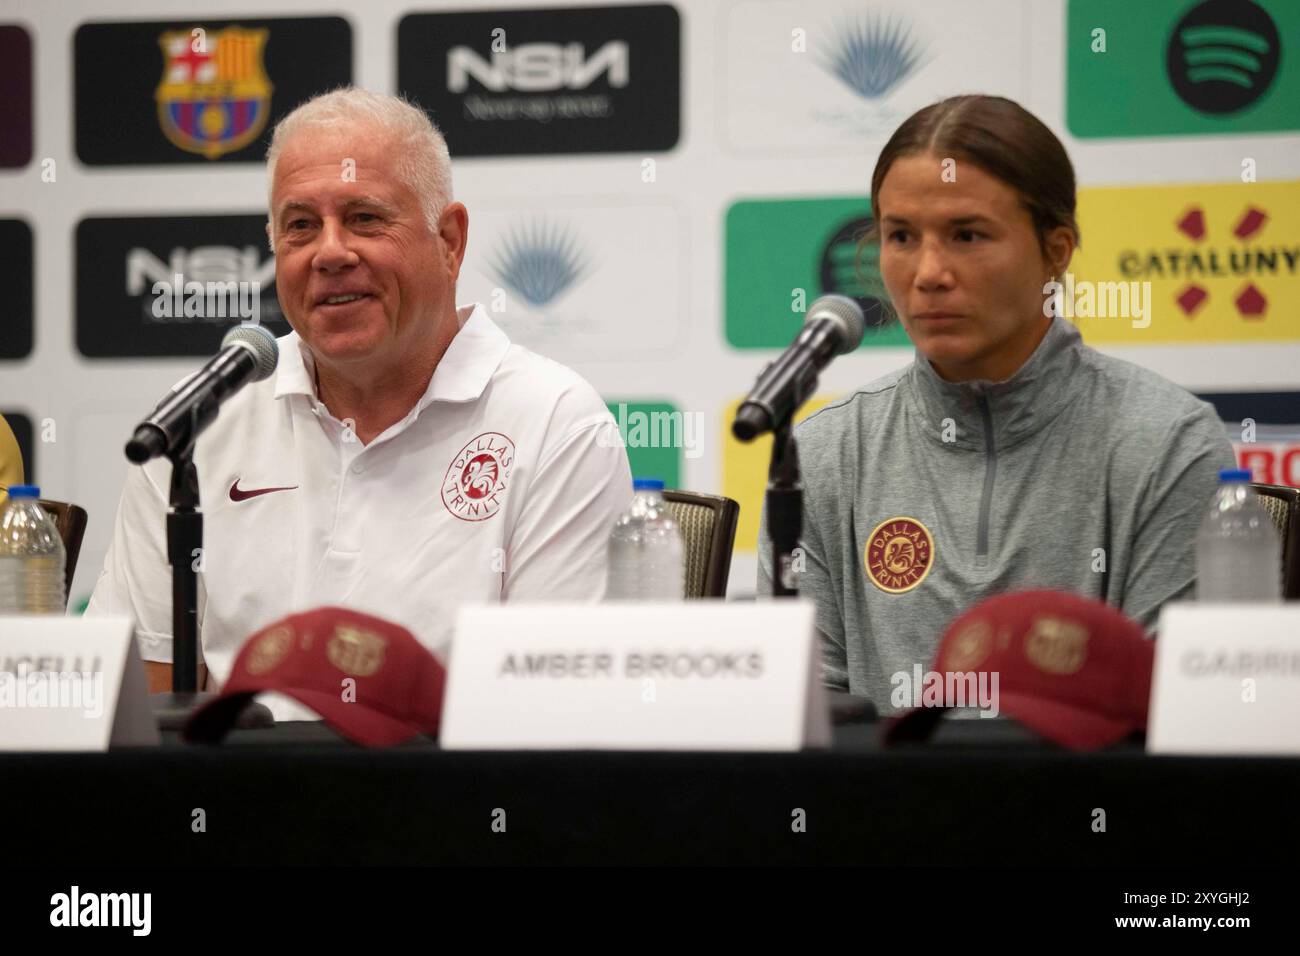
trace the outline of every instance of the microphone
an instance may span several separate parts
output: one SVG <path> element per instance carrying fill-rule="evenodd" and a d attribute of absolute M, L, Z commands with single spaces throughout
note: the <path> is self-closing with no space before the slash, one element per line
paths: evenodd
<path fill-rule="evenodd" d="M 221 351 L 202 368 L 179 382 L 159 403 L 149 417 L 139 424 L 125 448 L 127 459 L 140 465 L 156 457 L 169 456 L 190 446 L 202 430 L 215 419 L 219 405 L 249 382 L 265 380 L 275 370 L 278 359 L 278 346 L 273 334 L 259 325 L 239 325 L 229 330 L 223 339 Z"/>
<path fill-rule="evenodd" d="M 842 295 L 824 295 L 813 302 L 800 333 L 784 353 L 765 367 L 753 389 L 737 411 L 732 427 L 733 435 L 744 443 L 777 428 L 787 421 L 807 399 L 817 384 L 817 375 L 835 356 L 853 351 L 861 342 L 865 329 L 865 317 L 857 301 Z"/>

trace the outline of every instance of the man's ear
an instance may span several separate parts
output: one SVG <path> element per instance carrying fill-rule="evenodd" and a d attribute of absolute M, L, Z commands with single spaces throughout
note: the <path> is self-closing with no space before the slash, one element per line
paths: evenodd
<path fill-rule="evenodd" d="M 446 207 L 439 218 L 438 231 L 444 246 L 447 267 L 450 277 L 454 282 L 457 278 L 466 252 L 468 235 L 468 211 L 462 203 L 453 202 Z"/>

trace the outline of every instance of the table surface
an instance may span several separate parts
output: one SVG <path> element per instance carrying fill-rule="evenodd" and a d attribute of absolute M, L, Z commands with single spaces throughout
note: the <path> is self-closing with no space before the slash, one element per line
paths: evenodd
<path fill-rule="evenodd" d="M 10 821 L 6 846 L 14 860 L 29 854 L 66 863 L 122 866 L 239 864 L 776 863 L 1043 865 L 1292 865 L 1300 845 L 1300 759 L 1154 757 L 1132 744 L 1088 755 L 1043 744 L 1009 720 L 947 720 L 928 745 L 886 749 L 879 742 L 880 724 L 863 720 L 838 725 L 832 749 L 799 753 L 519 752 L 445 752 L 425 738 L 382 751 L 351 745 L 317 722 L 233 733 L 222 746 L 189 746 L 168 735 L 163 746 L 92 754 L 0 754 L 0 818 Z M 201 810 L 206 830 L 195 832 L 196 810 Z M 792 825 L 801 809 L 804 832 Z M 1094 829 L 1103 810 L 1106 830 Z"/>

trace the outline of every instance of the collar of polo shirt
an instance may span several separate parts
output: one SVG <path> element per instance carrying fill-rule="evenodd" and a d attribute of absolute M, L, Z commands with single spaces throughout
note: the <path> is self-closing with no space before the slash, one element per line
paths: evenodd
<path fill-rule="evenodd" d="M 478 400 L 505 356 L 510 344 L 508 337 L 483 314 L 481 305 L 475 303 L 458 308 L 457 315 L 460 328 L 439 362 L 424 394 L 414 408 L 417 413 L 433 401 L 468 402 Z M 314 363 L 310 351 L 294 331 L 279 339 L 281 359 L 277 368 L 274 397 L 278 399 L 301 394 L 313 402 L 317 399 Z"/>

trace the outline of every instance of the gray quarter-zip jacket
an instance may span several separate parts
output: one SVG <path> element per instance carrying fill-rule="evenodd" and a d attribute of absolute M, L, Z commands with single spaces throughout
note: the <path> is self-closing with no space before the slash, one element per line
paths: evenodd
<path fill-rule="evenodd" d="M 890 712 L 891 675 L 929 669 L 943 630 L 954 617 L 988 596 L 1038 586 L 1066 590 L 1108 602 L 1152 631 L 1162 604 L 1194 595 L 1194 536 L 1216 488 L 1218 469 L 1235 467 L 1234 451 L 1214 407 L 1152 372 L 1087 347 L 1073 324 L 1058 315 L 1030 359 L 1006 381 L 945 382 L 923 356 L 808 417 L 795 431 L 805 493 L 800 594 L 816 602 L 826 685 L 870 698 L 883 713 Z M 760 535 L 759 595 L 770 594 L 771 565 L 765 515 Z"/>

